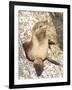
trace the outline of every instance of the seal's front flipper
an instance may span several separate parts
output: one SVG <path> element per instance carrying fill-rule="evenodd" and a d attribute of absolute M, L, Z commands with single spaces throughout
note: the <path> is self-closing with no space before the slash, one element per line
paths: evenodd
<path fill-rule="evenodd" d="M 51 59 L 48 59 L 48 61 L 56 65 L 60 65 L 59 66 L 63 67 L 63 65 L 56 61 Z"/>

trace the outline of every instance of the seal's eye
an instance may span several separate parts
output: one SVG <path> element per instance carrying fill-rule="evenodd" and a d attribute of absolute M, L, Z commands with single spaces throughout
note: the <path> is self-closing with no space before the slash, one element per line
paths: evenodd
<path fill-rule="evenodd" d="M 42 25 L 39 26 L 42 27 Z"/>

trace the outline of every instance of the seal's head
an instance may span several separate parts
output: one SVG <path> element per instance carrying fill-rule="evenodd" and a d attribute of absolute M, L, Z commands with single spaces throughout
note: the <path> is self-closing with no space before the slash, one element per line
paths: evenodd
<path fill-rule="evenodd" d="M 43 64 L 43 60 L 40 58 L 36 58 L 34 61 L 34 65 L 36 72 L 37 76 L 40 76 L 42 74 L 44 65 Z"/>

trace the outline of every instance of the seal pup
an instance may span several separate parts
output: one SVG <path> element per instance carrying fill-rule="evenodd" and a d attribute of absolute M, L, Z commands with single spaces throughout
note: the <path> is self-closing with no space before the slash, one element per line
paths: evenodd
<path fill-rule="evenodd" d="M 24 44 L 23 42 L 23 48 L 24 48 L 27 59 L 30 59 L 28 60 L 33 61 L 34 65 L 37 75 L 38 76 L 40 76 L 43 70 L 44 64 L 43 66 L 43 61 L 47 58 L 48 54 L 48 29 L 47 31 L 48 27 L 47 29 L 48 25 L 48 20 L 45 20 L 43 21 L 38 22 L 33 26 L 32 31 L 32 36 L 30 40 L 25 42 Z"/>

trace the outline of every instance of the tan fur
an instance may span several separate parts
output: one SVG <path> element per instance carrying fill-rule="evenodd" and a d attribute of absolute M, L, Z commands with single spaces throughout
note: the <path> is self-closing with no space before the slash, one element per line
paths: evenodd
<path fill-rule="evenodd" d="M 44 21 L 42 21 L 35 24 L 32 30 L 32 37 L 31 41 L 27 42 L 23 44 L 27 57 L 31 60 L 34 61 L 34 66 L 36 70 L 38 75 L 40 75 L 43 69 L 43 61 L 46 57 L 47 59 L 48 51 L 48 33 L 47 29 L 48 25 L 48 21 L 46 20 Z"/>
<path fill-rule="evenodd" d="M 32 57 L 34 60 L 36 57 L 39 57 L 42 58 L 42 60 L 46 58 L 47 55 L 48 55 L 48 36 L 47 36 L 47 26 L 48 26 L 47 20 L 42 22 L 39 22 L 35 24 L 35 26 L 33 27 L 33 30 L 32 30 L 32 40 L 31 41 L 33 43 L 33 47 L 31 48 L 31 50 L 28 51 L 28 54 L 30 58 Z M 35 28 L 36 30 L 34 30 Z M 38 26 L 37 26 L 38 25 Z M 42 26 L 41 25 L 42 25 Z M 41 27 L 40 27 L 41 26 Z"/>

